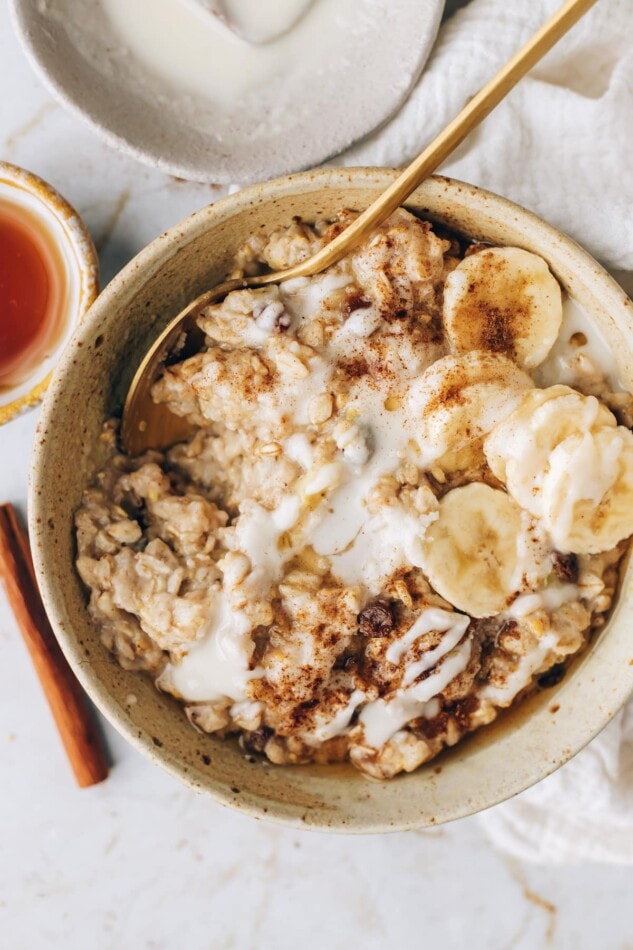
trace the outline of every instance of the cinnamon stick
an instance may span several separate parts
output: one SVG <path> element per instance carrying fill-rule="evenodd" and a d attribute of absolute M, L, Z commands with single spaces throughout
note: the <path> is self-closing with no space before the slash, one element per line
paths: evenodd
<path fill-rule="evenodd" d="M 28 541 L 11 505 L 4 504 L 0 506 L 0 576 L 54 718 L 77 782 L 80 787 L 88 787 L 104 780 L 108 773 L 108 763 L 102 742 L 82 689 L 64 656 L 48 621 L 37 586 Z"/>

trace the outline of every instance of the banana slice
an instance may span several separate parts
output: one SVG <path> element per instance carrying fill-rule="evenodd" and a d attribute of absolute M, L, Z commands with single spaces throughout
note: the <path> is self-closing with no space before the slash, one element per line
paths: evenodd
<path fill-rule="evenodd" d="M 540 517 L 542 513 L 542 495 L 540 490 L 553 450 L 568 437 L 618 426 L 615 416 L 593 396 L 584 396 L 567 385 L 532 390 L 524 395 L 518 406 L 494 428 L 484 441 L 484 454 L 494 475 L 505 484 L 509 492 L 522 508 Z"/>
<path fill-rule="evenodd" d="M 415 419 L 417 440 L 421 448 L 422 462 L 427 466 L 440 459 L 449 452 L 453 454 L 481 439 L 497 424 L 509 415 L 533 383 L 529 376 L 503 355 L 480 351 L 476 351 L 460 356 L 446 356 L 433 363 L 410 388 L 407 398 L 407 408 L 410 419 Z"/>
<path fill-rule="evenodd" d="M 616 427 L 617 423 L 612 413 L 593 396 L 585 396 L 565 385 L 557 385 L 544 389 L 534 389 L 524 394 L 519 404 L 504 420 L 497 424 L 484 441 L 484 454 L 494 475 L 505 484 L 509 492 L 519 505 L 537 516 L 541 515 L 541 482 L 551 454 L 558 444 L 570 436 L 596 430 L 602 427 Z"/>
<path fill-rule="evenodd" d="M 480 349 L 503 353 L 525 368 L 534 368 L 544 361 L 558 336 L 562 319 L 562 298 L 560 286 L 541 257 L 516 247 L 492 247 L 475 253 L 465 258 L 446 278 L 444 296 L 444 327 L 453 348 L 458 354 Z"/>
<path fill-rule="evenodd" d="M 491 470 L 506 486 L 509 493 L 520 506 L 541 520 L 559 550 L 582 554 L 594 554 L 609 550 L 633 533 L 633 434 L 623 426 L 618 426 L 614 415 L 593 396 L 585 396 L 566 386 L 559 385 L 543 390 L 533 390 L 526 394 L 515 410 L 490 433 L 484 442 L 484 452 Z"/>
<path fill-rule="evenodd" d="M 434 589 L 454 606 L 477 618 L 495 615 L 505 609 L 519 591 L 536 587 L 549 568 L 546 545 L 536 532 L 532 521 L 505 492 L 474 481 L 465 487 L 453 489 L 440 502 L 438 519 L 429 526 L 422 541 L 424 569 Z"/>
<path fill-rule="evenodd" d="M 633 434 L 623 426 L 601 428 L 596 431 L 573 435 L 561 442 L 552 452 L 542 481 L 541 498 L 543 523 L 550 533 L 554 544 L 559 550 L 582 554 L 595 554 L 610 550 L 633 533 Z"/>

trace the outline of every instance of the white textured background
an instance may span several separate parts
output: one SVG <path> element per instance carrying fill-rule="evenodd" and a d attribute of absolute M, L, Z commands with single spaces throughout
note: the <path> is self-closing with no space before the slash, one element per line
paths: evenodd
<path fill-rule="evenodd" d="M 633 916 L 630 910 L 633 870 L 586 866 L 551 869 L 521 865 L 493 852 L 474 818 L 431 831 L 379 837 L 346 838 L 288 831 L 239 816 L 195 795 L 146 762 L 104 725 L 115 766 L 107 783 L 89 791 L 76 790 L 20 637 L 4 602 L 0 601 L 0 945 L 3 950 L 120 950 L 182 947 L 192 950 L 248 948 L 355 950 L 393 947 L 486 950 L 539 950 L 550 947 L 578 950 L 633 950 Z M 0 0 L 0 157 L 24 165 L 55 184 L 86 219 L 102 256 L 103 284 L 143 245 L 176 221 L 222 193 L 210 186 L 181 183 L 117 156 L 53 102 L 30 71 L 12 33 L 5 4 Z M 0 430 L 0 496 L 24 510 L 29 449 L 37 414 L 33 411 Z"/>

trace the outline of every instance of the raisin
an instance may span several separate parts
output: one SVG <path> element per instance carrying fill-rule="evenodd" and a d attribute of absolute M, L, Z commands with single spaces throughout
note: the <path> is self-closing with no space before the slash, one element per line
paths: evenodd
<path fill-rule="evenodd" d="M 261 725 L 258 729 L 243 736 L 243 745 L 246 751 L 252 753 L 259 752 L 263 752 L 268 741 L 274 733 L 273 729 L 265 725 Z"/>
<path fill-rule="evenodd" d="M 553 666 L 539 677 L 538 678 L 538 684 L 540 687 L 545 689 L 554 687 L 560 683 L 564 677 L 566 670 L 564 663 L 560 663 Z"/>
<path fill-rule="evenodd" d="M 355 671 L 357 664 L 357 660 L 353 655 L 347 654 L 342 654 L 335 662 L 334 669 L 341 670 L 348 672 L 352 672 Z"/>
<path fill-rule="evenodd" d="M 578 559 L 576 554 L 570 553 L 564 554 L 555 550 L 553 557 L 553 564 L 554 572 L 560 580 L 570 583 L 575 583 L 578 581 L 579 571 Z"/>
<path fill-rule="evenodd" d="M 367 605 L 358 616 L 359 629 L 361 634 L 373 638 L 386 636 L 390 634 L 396 625 L 396 618 L 394 605 L 384 600 L 379 599 Z"/>
<path fill-rule="evenodd" d="M 360 309 L 366 309 L 372 306 L 372 301 L 357 290 L 346 298 L 343 304 L 343 311 L 346 316 L 348 316 L 353 312 Z"/>

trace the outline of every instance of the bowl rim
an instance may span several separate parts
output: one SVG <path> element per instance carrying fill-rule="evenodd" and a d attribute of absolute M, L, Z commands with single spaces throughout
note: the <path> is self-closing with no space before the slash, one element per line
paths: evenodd
<path fill-rule="evenodd" d="M 127 741 L 147 758 L 196 791 L 202 791 L 216 801 L 250 816 L 297 828 L 342 833 L 382 833 L 408 830 L 451 821 L 477 813 L 508 799 L 534 785 L 566 763 L 592 740 L 616 714 L 633 692 L 633 664 L 615 687 L 609 701 L 572 742 L 568 740 L 557 757 L 541 763 L 525 778 L 509 782 L 488 797 L 484 804 L 474 804 L 466 795 L 462 804 L 443 814 L 437 819 L 422 815 L 416 820 L 397 819 L 391 824 L 384 819 L 360 824 L 348 824 L 337 818 L 306 823 L 285 802 L 237 798 L 217 786 L 201 785 L 175 754 L 164 748 L 157 748 L 150 735 L 133 728 L 119 703 L 110 696 L 103 682 L 86 659 L 73 635 L 56 621 L 65 596 L 49 579 L 44 557 L 51 544 L 45 532 L 46 511 L 39 492 L 45 469 L 46 439 L 36 438 L 31 459 L 28 508 L 31 542 L 37 579 L 48 615 L 63 652 L 81 684 L 102 714 Z M 89 329 L 93 322 L 103 326 L 102 320 L 110 305 L 121 294 L 135 296 L 135 284 L 143 273 L 143 282 L 181 247 L 189 243 L 206 230 L 210 222 L 219 222 L 250 205 L 265 203 L 277 197 L 320 190 L 328 185 L 343 186 L 345 182 L 360 186 L 374 187 L 397 175 L 398 169 L 358 167 L 354 168 L 329 168 L 280 177 L 227 196 L 194 212 L 147 245 L 119 272 L 97 298 L 60 360 L 42 406 L 37 432 L 48 430 L 54 415 L 56 398 L 73 363 L 73 342 Z M 514 202 L 486 190 L 452 178 L 433 176 L 421 188 L 444 188 L 468 196 L 468 207 L 484 211 L 497 210 L 534 228 L 559 242 L 583 265 L 588 265 L 602 283 L 601 290 L 614 306 L 631 306 L 630 299 L 603 267 L 571 238 Z M 582 656 L 593 655 L 594 645 Z"/>
<path fill-rule="evenodd" d="M 0 160 L 0 184 L 7 183 L 36 197 L 50 210 L 62 226 L 66 242 L 73 249 L 79 283 L 79 298 L 76 312 L 70 314 L 71 324 L 75 327 L 85 316 L 98 295 L 99 279 L 99 259 L 90 232 L 80 215 L 54 187 L 34 173 L 20 166 Z M 41 399 L 51 381 L 54 370 L 50 370 L 42 377 L 39 366 L 33 373 L 34 381 L 26 393 L 0 406 L 0 425 L 4 424 L 26 409 L 35 406 Z"/>

